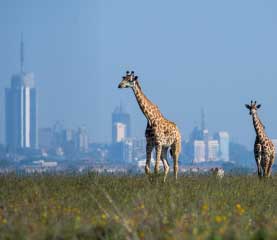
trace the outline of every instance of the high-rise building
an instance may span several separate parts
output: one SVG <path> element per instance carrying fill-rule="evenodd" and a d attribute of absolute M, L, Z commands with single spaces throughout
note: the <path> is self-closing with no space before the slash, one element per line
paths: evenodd
<path fill-rule="evenodd" d="M 219 159 L 223 161 L 229 161 L 229 136 L 228 132 L 222 131 L 220 131 L 215 135 L 215 139 L 217 139 L 219 143 Z"/>
<path fill-rule="evenodd" d="M 113 129 L 114 127 L 114 137 L 113 142 L 115 143 L 120 142 L 124 140 L 125 140 L 126 136 L 126 125 L 122 123 L 118 122 L 116 124 L 115 122 Z"/>
<path fill-rule="evenodd" d="M 205 151 L 206 153 L 205 148 L 206 148 L 205 143 L 203 140 L 195 140 L 194 143 L 194 158 L 193 163 L 196 163 L 205 162 Z"/>
<path fill-rule="evenodd" d="M 220 159 L 218 159 L 219 151 L 219 142 L 216 140 L 209 140 L 208 143 L 208 150 L 209 148 L 208 152 L 209 156 L 208 154 L 208 161 L 216 161 Z"/>
<path fill-rule="evenodd" d="M 133 143 L 132 139 L 125 139 L 123 145 L 123 161 L 126 163 L 131 163 L 133 159 Z"/>
<path fill-rule="evenodd" d="M 121 107 L 117 107 L 112 114 L 112 142 L 114 143 L 118 142 L 117 136 L 118 132 L 118 128 L 117 130 L 118 124 L 116 123 L 120 123 L 124 125 L 125 125 L 125 138 L 130 138 L 131 136 L 131 126 L 130 115 L 124 111 L 122 105 L 119 106 Z"/>
<path fill-rule="evenodd" d="M 85 127 L 80 127 L 78 130 L 78 131 L 76 135 L 76 140 L 77 150 L 81 152 L 87 152 L 89 147 L 89 139 L 87 131 Z"/>
<path fill-rule="evenodd" d="M 20 64 L 21 68 L 19 74 L 12 75 L 11 82 L 11 87 L 5 89 L 5 124 L 6 134 L 5 138 L 7 147 L 8 147 L 9 151 L 15 151 L 18 149 L 33 148 L 37 148 L 38 144 L 37 137 L 37 115 L 36 90 L 34 86 L 34 77 L 33 73 L 26 73 L 24 70 L 24 44 L 21 38 Z"/>

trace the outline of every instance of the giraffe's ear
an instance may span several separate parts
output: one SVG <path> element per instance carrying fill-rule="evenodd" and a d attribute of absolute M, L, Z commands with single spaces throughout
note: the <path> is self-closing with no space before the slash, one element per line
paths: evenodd
<path fill-rule="evenodd" d="M 245 104 L 245 107 L 248 109 L 250 109 L 250 106 L 247 104 Z"/>
<path fill-rule="evenodd" d="M 261 107 L 261 104 L 260 104 L 255 107 L 258 109 Z"/>

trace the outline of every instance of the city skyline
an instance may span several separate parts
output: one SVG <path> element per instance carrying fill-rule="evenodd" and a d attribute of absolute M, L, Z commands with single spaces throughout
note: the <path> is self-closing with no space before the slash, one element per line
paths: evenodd
<path fill-rule="evenodd" d="M 10 88 L 5 88 L 5 143 L 8 149 L 8 151 L 15 152 L 19 149 L 32 148 L 34 149 L 38 147 L 38 143 L 37 130 L 38 126 L 37 121 L 37 93 L 35 87 L 35 82 L 34 77 L 32 72 L 25 72 L 24 67 L 24 47 L 23 36 L 21 36 L 20 47 L 20 74 L 12 74 Z"/>
<path fill-rule="evenodd" d="M 132 128 L 134 136 L 143 136 L 146 125 L 146 121 L 142 115 L 131 92 L 119 92 L 116 87 L 126 70 L 136 70 L 143 89 L 151 100 L 158 105 L 165 117 L 177 123 L 183 135 L 187 137 L 189 132 L 198 116 L 200 107 L 206 108 L 209 128 L 213 133 L 218 128 L 230 132 L 233 140 L 252 148 L 255 136 L 251 120 L 243 105 L 253 98 L 263 104 L 259 113 L 270 138 L 277 138 L 277 115 L 274 111 L 276 78 L 277 50 L 275 43 L 277 39 L 276 28 L 277 19 L 273 13 L 277 6 L 273 0 L 263 3 L 255 1 L 224 3 L 217 1 L 194 3 L 182 1 L 177 1 L 172 4 L 155 1 L 149 3 L 145 1 L 133 3 L 131 13 L 126 1 L 105 3 L 98 1 L 84 1 L 80 3 L 68 3 L 64 1 L 39 4 L 32 0 L 22 2 L 12 0 L 1 4 L 0 24 L 3 31 L 0 47 L 1 53 L 0 90 L 8 86 L 11 75 L 20 69 L 18 61 L 18 39 L 23 31 L 26 44 L 26 70 L 32 69 L 36 77 L 36 87 L 40 89 L 39 110 L 39 127 L 51 126 L 56 120 L 64 120 L 67 126 L 86 125 L 94 141 L 106 142 L 110 140 L 110 113 L 119 102 L 125 103 L 127 109 L 134 118 Z M 2 142 L 3 140 L 3 109 L 0 110 Z M 143 12 L 144 18 L 137 17 Z M 53 13 L 49 21 L 49 12 Z M 3 96 L 0 103 L 3 107 Z"/>

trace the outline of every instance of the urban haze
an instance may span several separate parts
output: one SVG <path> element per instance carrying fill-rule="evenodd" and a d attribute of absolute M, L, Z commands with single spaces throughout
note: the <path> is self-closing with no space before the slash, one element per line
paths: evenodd
<path fill-rule="evenodd" d="M 39 3 L 34 0 L 19 1 L 13 0 L 0 3 L 0 24 L 1 28 L 0 53 L 0 88 L 2 93 L 0 103 L 1 125 L 1 136 L 3 156 L 11 160 L 33 157 L 23 166 L 32 167 L 41 161 L 50 162 L 57 166 L 66 159 L 74 161 L 83 160 L 82 167 L 92 166 L 96 160 L 98 168 L 103 162 L 107 166 L 120 163 L 123 167 L 125 163 L 137 165 L 138 160 L 144 160 L 144 133 L 146 121 L 138 106 L 131 90 L 119 91 L 117 86 L 126 70 L 135 70 L 143 90 L 149 99 L 158 105 L 164 116 L 177 124 L 182 135 L 183 143 L 183 151 L 180 161 L 185 165 L 207 162 L 217 165 L 221 162 L 229 162 L 235 165 L 254 168 L 255 164 L 252 151 L 255 135 L 251 118 L 243 105 L 253 99 L 262 104 L 260 115 L 270 139 L 277 139 L 277 119 L 275 103 L 277 52 L 276 11 L 277 5 L 276 1 L 234 1 L 230 2 L 214 1 L 202 2 L 176 1 L 172 3 L 156 1 L 139 1 L 130 5 L 128 1 L 50 1 Z M 12 83 L 17 81 L 21 82 L 20 88 L 27 85 L 29 100 L 17 103 L 27 105 L 30 113 L 28 120 L 29 125 L 20 119 L 21 110 L 11 106 Z M 30 132 L 28 137 L 9 132 L 9 127 L 15 131 L 17 123 L 11 124 L 12 120 L 29 127 L 17 128 L 18 132 Z M 241 158 L 237 157 L 240 152 Z"/>

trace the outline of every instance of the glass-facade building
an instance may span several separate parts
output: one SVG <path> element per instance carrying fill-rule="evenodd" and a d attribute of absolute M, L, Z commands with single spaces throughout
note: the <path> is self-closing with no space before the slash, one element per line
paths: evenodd
<path fill-rule="evenodd" d="M 34 77 L 32 73 L 28 73 L 20 72 L 22 73 L 12 76 L 10 88 L 5 88 L 5 130 L 6 128 L 5 137 L 6 144 L 10 152 L 11 151 L 15 151 L 20 149 L 31 148 L 38 148 L 37 127 L 37 94 L 36 90 L 34 86 Z"/>
<path fill-rule="evenodd" d="M 220 160 L 225 161 L 229 161 L 229 145 L 230 143 L 229 136 L 228 132 L 222 131 L 221 131 L 217 133 L 215 137 L 219 142 L 219 156 Z"/>
<path fill-rule="evenodd" d="M 112 114 L 112 142 L 114 143 L 118 142 L 118 128 L 117 130 L 118 123 L 124 124 L 126 128 L 124 137 L 126 138 L 130 138 L 131 136 L 131 123 L 130 116 L 128 113 L 124 112 L 122 106 L 120 106 L 115 109 Z"/>

